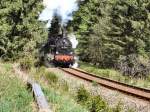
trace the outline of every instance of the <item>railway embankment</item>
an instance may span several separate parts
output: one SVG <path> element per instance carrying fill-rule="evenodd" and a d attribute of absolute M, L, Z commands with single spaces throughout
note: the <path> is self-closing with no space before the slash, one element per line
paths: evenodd
<path fill-rule="evenodd" d="M 20 80 L 18 79 L 16 75 L 13 71 L 12 64 L 0 64 L 0 112 L 37 112 L 37 107 L 33 97 L 32 98 L 32 93 L 27 90 L 27 86 Z"/>
<path fill-rule="evenodd" d="M 8 78 L 10 82 L 13 81 L 13 83 L 10 83 L 9 87 L 10 87 L 9 93 L 13 92 L 14 92 L 15 95 L 19 94 L 19 96 L 12 96 L 9 94 L 8 93 L 8 97 L 10 95 L 13 103 L 16 102 L 18 105 L 18 109 L 30 109 L 26 111 L 32 112 L 36 112 L 39 111 L 37 100 L 34 99 L 31 91 L 27 90 L 26 82 L 32 82 L 29 78 L 36 80 L 36 84 L 37 83 L 41 86 L 40 89 L 43 93 L 45 96 L 46 101 L 47 99 L 48 105 L 52 111 L 57 112 L 93 112 L 93 111 L 97 112 L 101 111 L 112 112 L 149 112 L 150 108 L 150 104 L 149 101 L 145 101 L 141 99 L 138 99 L 132 96 L 123 94 L 118 91 L 107 88 L 97 84 L 96 82 L 92 82 L 92 83 L 68 74 L 64 72 L 57 68 L 48 68 L 42 67 L 34 68 L 36 67 L 31 67 L 31 69 L 26 71 L 21 71 L 17 68 L 18 71 L 21 77 L 18 78 L 18 76 L 14 71 L 12 65 L 8 64 L 3 64 L 1 68 L 0 69 L 0 73 L 2 73 L 7 74 L 5 78 L 7 79 Z M 12 88 L 13 84 L 18 82 L 17 90 L 13 91 Z M 17 103 L 18 99 L 14 99 L 17 97 L 21 98 L 20 97 L 20 95 L 22 99 L 21 99 L 23 106 Z M 0 94 L 2 96 L 5 92 L 3 87 Z M 15 108 L 10 106 L 10 109 L 14 109 Z M 4 77 L 2 74 L 0 77 Z M 19 86 L 21 86 L 21 89 L 19 89 Z M 3 109 L 7 109 L 4 106 Z M 16 112 L 21 112 L 17 110 L 16 110 Z M 23 92 L 20 93 L 19 90 Z M 10 101 L 10 105 L 11 105 L 11 99 Z M 32 85 L 31 83 L 30 86 Z M 26 93 L 25 95 L 24 92 Z M 27 94 L 28 98 L 26 95 Z"/>
<path fill-rule="evenodd" d="M 53 111 L 56 112 L 88 112 L 88 110 L 83 106 L 79 104 L 78 104 L 72 95 L 68 94 L 68 85 L 66 81 L 65 80 L 61 80 L 55 73 L 48 71 L 45 67 L 42 67 L 38 68 L 31 68 L 30 73 L 36 80 L 41 86 L 44 93 L 48 101 L 51 105 Z"/>
<path fill-rule="evenodd" d="M 89 93 L 95 96 L 99 95 L 109 106 L 113 108 L 117 107 L 119 109 L 120 107 L 121 112 L 131 112 L 129 111 L 138 112 L 149 112 L 150 108 L 150 103 L 149 101 L 145 101 L 143 100 L 129 95 L 123 94 L 121 92 L 107 88 L 101 85 L 96 84 L 98 83 L 92 82 L 92 83 L 79 78 L 75 76 L 73 76 L 67 73 L 65 73 L 60 70 L 53 70 L 56 68 L 49 70 L 55 72 L 55 74 L 57 74 L 63 79 L 67 81 L 68 85 L 70 85 L 71 91 L 75 91 L 76 89 L 82 85 Z"/>
<path fill-rule="evenodd" d="M 32 90 L 34 98 L 36 102 L 38 108 L 38 112 L 54 112 L 51 110 L 46 98 L 45 97 L 45 96 L 42 90 L 40 85 L 33 79 L 35 78 L 30 78 L 32 77 L 28 74 L 22 71 L 21 70 L 18 65 L 14 65 L 13 68 L 14 72 L 17 74 L 18 78 L 19 78 L 26 83 L 27 87 Z"/>
<path fill-rule="evenodd" d="M 60 71 L 60 70 L 56 68 L 50 68 L 46 69 L 43 67 L 41 67 L 37 69 L 33 68 L 31 71 L 31 73 L 36 80 L 39 81 L 42 86 L 48 100 L 52 105 L 53 103 L 53 110 L 60 112 L 83 112 L 93 112 L 93 111 L 97 112 L 101 111 L 110 112 L 122 112 L 122 104 L 121 106 L 119 102 L 116 106 L 110 107 L 106 101 L 100 96 L 95 94 L 92 94 L 81 84 L 75 82 L 80 82 L 76 79 L 77 80 L 73 83 L 69 83 L 68 81 L 73 81 L 68 79 L 70 78 L 63 78 L 61 77 L 66 75 L 61 73 L 63 72 L 57 72 Z M 131 111 L 133 109 L 127 109 Z M 37 75 L 34 75 L 35 74 Z"/>
<path fill-rule="evenodd" d="M 66 83 L 64 82 L 59 83 L 59 78 L 53 73 L 48 71 L 47 72 L 45 67 L 35 68 L 36 67 L 31 67 L 30 70 L 23 71 L 17 70 L 17 71 L 21 78 L 24 77 L 23 79 L 27 82 L 28 78 L 28 76 L 33 79 L 40 85 L 41 85 L 41 90 L 42 90 L 45 97 L 48 102 L 50 107 L 53 112 L 87 112 L 88 110 L 80 105 L 69 95 L 68 95 L 66 91 L 67 91 L 68 87 Z M 29 74 L 31 75 L 26 75 Z"/>
<path fill-rule="evenodd" d="M 140 87 L 143 88 L 150 89 L 150 76 L 145 77 L 141 78 L 143 77 L 132 77 L 123 75 L 122 73 L 114 69 L 102 69 L 90 64 L 82 62 L 80 62 L 80 69 L 84 70 L 90 73 L 92 73 L 98 76 L 111 79 L 116 81 L 120 82 L 134 86 Z"/>

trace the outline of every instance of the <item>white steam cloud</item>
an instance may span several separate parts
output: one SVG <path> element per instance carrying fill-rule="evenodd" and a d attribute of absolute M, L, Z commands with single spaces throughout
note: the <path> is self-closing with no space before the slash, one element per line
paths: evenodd
<path fill-rule="evenodd" d="M 78 40 L 77 40 L 75 35 L 72 33 L 68 35 L 69 39 L 70 40 L 72 44 L 72 48 L 76 49 L 74 48 L 76 48 L 78 44 Z"/>
<path fill-rule="evenodd" d="M 68 35 L 69 39 L 70 40 L 72 44 L 72 48 L 76 49 L 75 48 L 77 47 L 78 43 L 78 41 L 76 37 L 73 33 L 72 33 Z M 75 58 L 75 63 L 70 67 L 77 68 L 79 64 L 78 63 L 79 58 L 77 56 L 73 57 Z"/>
<path fill-rule="evenodd" d="M 77 68 L 78 68 L 79 64 L 78 63 L 79 58 L 76 56 L 75 57 L 75 63 L 70 67 Z"/>
<path fill-rule="evenodd" d="M 48 24 L 52 22 L 51 21 L 55 13 L 61 16 L 62 22 L 62 24 L 66 24 L 69 20 L 72 20 L 72 14 L 73 12 L 78 10 L 78 7 L 77 0 L 43 0 L 43 5 L 44 3 L 45 8 L 41 14 L 40 15 L 39 20 L 44 21 L 49 21 Z"/>

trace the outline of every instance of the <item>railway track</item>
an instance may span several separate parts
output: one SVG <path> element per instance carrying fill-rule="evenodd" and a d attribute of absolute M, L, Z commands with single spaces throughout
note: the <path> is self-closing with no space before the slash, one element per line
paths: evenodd
<path fill-rule="evenodd" d="M 98 76 L 95 75 L 84 71 L 79 69 L 71 68 L 59 68 L 63 71 L 69 74 L 83 79 L 88 81 L 93 82 L 93 81 L 101 85 L 111 89 L 120 91 L 124 93 L 129 94 L 136 97 L 141 98 L 145 100 L 146 100 L 150 101 L 150 90 L 148 89 L 141 88 L 133 86 L 123 83 L 109 79 Z"/>

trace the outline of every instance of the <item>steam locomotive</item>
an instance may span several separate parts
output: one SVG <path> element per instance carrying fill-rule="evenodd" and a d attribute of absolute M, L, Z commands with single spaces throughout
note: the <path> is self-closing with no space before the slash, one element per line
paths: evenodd
<path fill-rule="evenodd" d="M 48 67 L 54 66 L 58 67 L 56 66 L 64 67 L 68 67 L 73 65 L 75 61 L 74 56 L 74 52 L 72 46 L 72 44 L 68 38 L 65 33 L 63 33 L 60 35 L 61 34 L 49 36 L 48 40 L 42 47 L 40 51 L 40 59 L 43 64 Z"/>

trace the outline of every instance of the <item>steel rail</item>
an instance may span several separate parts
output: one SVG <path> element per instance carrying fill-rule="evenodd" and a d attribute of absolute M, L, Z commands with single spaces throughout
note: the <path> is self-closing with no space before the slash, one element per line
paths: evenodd
<path fill-rule="evenodd" d="M 133 96 L 135 96 L 143 99 L 146 100 L 150 101 L 150 90 L 148 89 L 138 87 L 130 85 L 116 81 L 106 78 L 98 76 L 94 75 L 96 74 L 89 73 L 85 71 L 79 69 L 71 68 L 59 68 L 63 71 L 74 76 L 81 78 L 88 81 L 93 82 L 93 81 L 101 85 L 111 89 L 120 91 L 124 93 L 129 94 Z"/>

